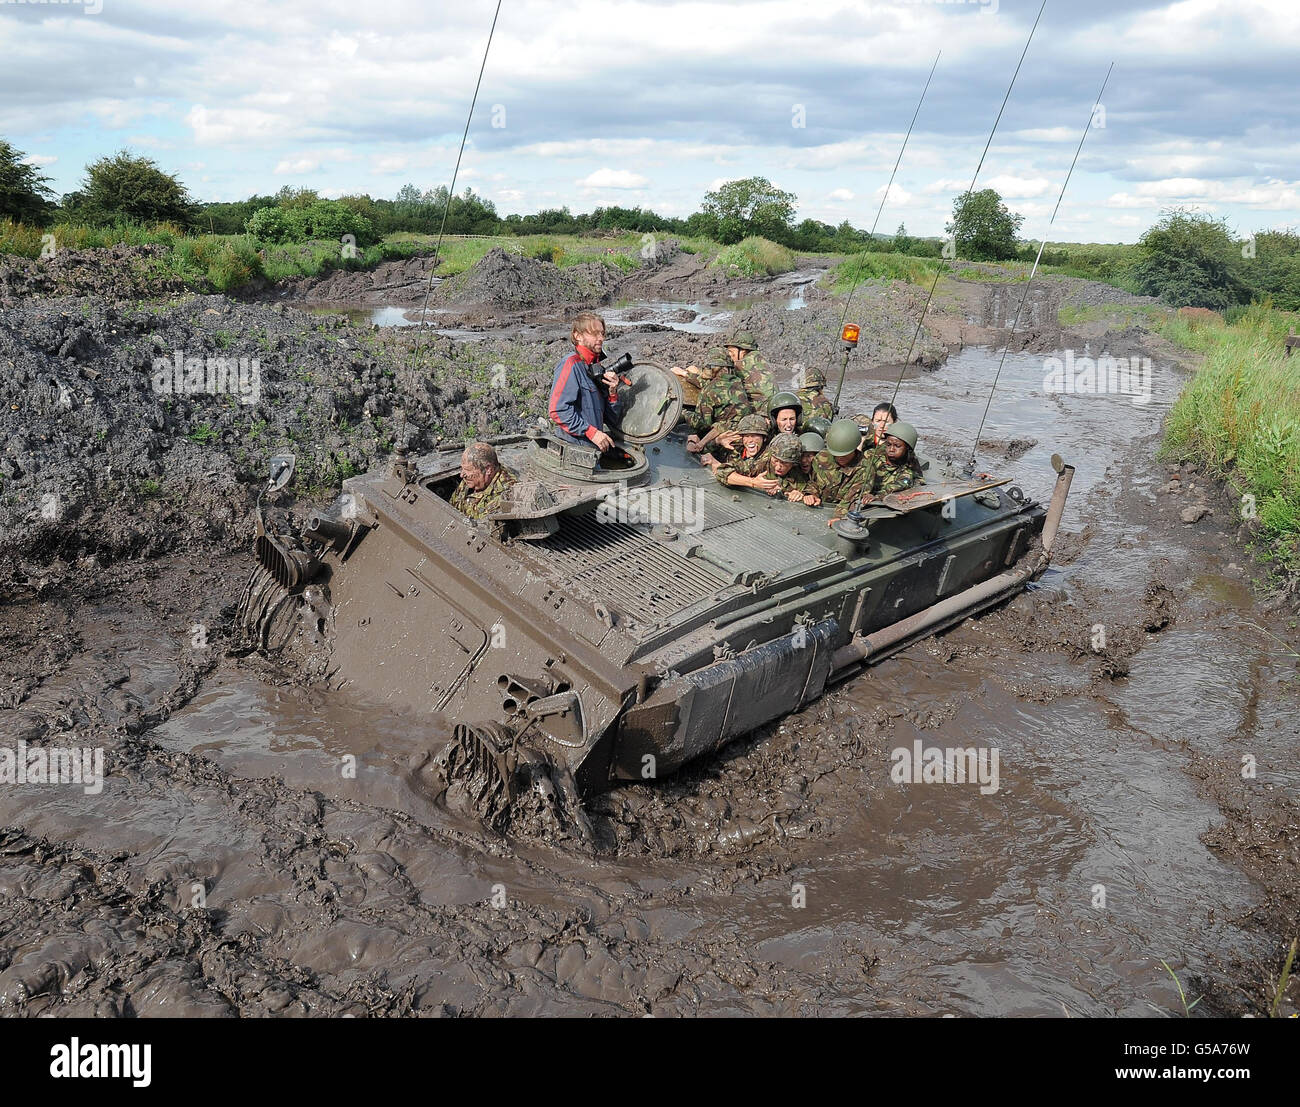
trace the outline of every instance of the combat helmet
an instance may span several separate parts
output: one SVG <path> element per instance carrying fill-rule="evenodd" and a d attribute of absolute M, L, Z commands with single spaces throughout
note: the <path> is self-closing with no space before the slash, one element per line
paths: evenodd
<path fill-rule="evenodd" d="M 827 451 L 834 457 L 844 457 L 852 455 L 859 447 L 861 440 L 861 431 L 857 424 L 850 420 L 840 419 L 832 423 L 826 436 Z"/>
<path fill-rule="evenodd" d="M 918 439 L 917 431 L 912 424 L 901 421 L 897 421 L 885 427 L 884 436 L 897 438 L 906 443 L 911 450 L 915 450 Z"/>
<path fill-rule="evenodd" d="M 808 431 L 815 433 L 825 438 L 828 433 L 831 426 L 831 421 L 822 416 L 816 416 L 806 421 L 805 425 Z"/>
<path fill-rule="evenodd" d="M 827 379 L 822 369 L 810 368 L 803 373 L 804 386 L 810 388 L 821 390 L 826 386 Z"/>
<path fill-rule="evenodd" d="M 793 433 L 787 432 L 776 435 L 768 447 L 768 453 L 778 460 L 792 464 L 797 464 L 800 460 L 803 452 L 799 437 Z"/>
<path fill-rule="evenodd" d="M 731 369 L 733 364 L 731 359 L 727 354 L 725 348 L 717 345 L 709 349 L 700 368 L 709 369 Z"/>
<path fill-rule="evenodd" d="M 753 332 L 747 329 L 742 329 L 734 332 L 726 341 L 726 345 L 730 347 L 736 347 L 746 352 L 756 350 L 757 344 Z"/>
<path fill-rule="evenodd" d="M 760 414 L 752 413 L 741 418 L 736 430 L 741 434 L 759 434 L 766 436 L 769 429 L 768 420 Z"/>
<path fill-rule="evenodd" d="M 813 431 L 808 431 L 799 436 L 801 451 L 805 453 L 819 453 L 826 449 L 826 444 L 822 435 Z"/>
<path fill-rule="evenodd" d="M 787 391 L 783 391 L 775 394 L 770 402 L 769 413 L 774 419 L 778 411 L 789 408 L 795 411 L 797 420 L 802 416 L 803 408 L 801 402 L 795 393 Z"/>

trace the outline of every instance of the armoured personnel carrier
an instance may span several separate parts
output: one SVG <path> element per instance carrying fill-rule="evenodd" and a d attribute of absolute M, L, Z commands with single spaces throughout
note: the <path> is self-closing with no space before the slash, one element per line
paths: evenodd
<path fill-rule="evenodd" d="M 643 362 L 630 369 L 621 438 L 613 451 L 561 441 L 547 430 L 492 439 L 502 463 L 520 478 L 508 503 L 487 519 L 471 522 L 448 503 L 459 479 L 460 445 L 414 459 L 397 452 L 386 469 L 350 478 L 332 510 L 307 518 L 296 532 L 259 521 L 255 568 L 240 609 L 247 631 L 264 651 L 314 638 L 319 676 L 361 698 L 431 716 L 439 712 L 454 724 L 451 741 L 430 756 L 427 775 L 442 789 L 459 779 L 488 823 L 498 818 L 541 767 L 572 797 L 624 780 L 657 777 L 819 697 L 829 685 L 1016 593 L 1046 566 L 1074 470 L 1053 457 L 1059 475 L 1050 506 L 1033 503 L 1005 478 L 928 470 L 926 483 L 828 527 L 831 512 L 721 485 L 689 452 L 678 422 L 684 400 L 676 376 Z"/>

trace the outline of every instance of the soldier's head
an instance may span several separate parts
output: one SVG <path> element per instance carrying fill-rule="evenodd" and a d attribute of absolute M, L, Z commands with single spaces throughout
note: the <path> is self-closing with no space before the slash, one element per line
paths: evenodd
<path fill-rule="evenodd" d="M 723 347 L 713 347 L 708 352 L 701 366 L 701 375 L 703 379 L 710 380 L 716 377 L 719 373 L 732 368 L 734 364 Z"/>
<path fill-rule="evenodd" d="M 774 437 L 769 447 L 772 469 L 777 476 L 786 476 L 799 464 L 801 453 L 801 447 L 798 437 L 792 433 L 782 432 Z"/>
<path fill-rule="evenodd" d="M 817 456 L 821 452 L 827 447 L 822 436 L 818 433 L 809 431 L 800 436 L 801 455 L 800 460 L 800 468 L 806 474 L 811 473 Z"/>
<path fill-rule="evenodd" d="M 460 470 L 462 480 L 474 491 L 481 491 L 492 481 L 500 467 L 495 449 L 489 444 L 484 442 L 471 442 L 462 453 Z"/>
<path fill-rule="evenodd" d="M 735 365 L 739 366 L 743 360 L 745 354 L 758 348 L 753 333 L 748 330 L 737 330 L 726 341 L 726 350 Z"/>
<path fill-rule="evenodd" d="M 898 413 L 891 403 L 883 402 L 875 406 L 871 419 L 874 436 L 877 443 L 881 442 L 886 426 L 898 421 Z"/>
<path fill-rule="evenodd" d="M 846 467 L 856 464 L 860 458 L 861 430 L 852 420 L 840 419 L 832 422 L 826 437 L 827 449 L 838 465 Z"/>
<path fill-rule="evenodd" d="M 768 425 L 767 421 L 763 416 L 756 414 L 751 414 L 743 417 L 740 421 L 737 428 L 741 436 L 742 448 L 742 457 L 751 458 L 757 456 L 761 451 L 767 439 Z"/>
<path fill-rule="evenodd" d="M 885 434 L 883 445 L 886 458 L 892 465 L 904 464 L 913 454 L 918 437 L 916 430 L 910 423 L 896 421 L 889 426 Z"/>
<path fill-rule="evenodd" d="M 773 397 L 770 409 L 770 414 L 779 433 L 793 433 L 798 425 L 802 415 L 803 408 L 796 395 L 789 392 L 780 392 Z"/>
<path fill-rule="evenodd" d="M 823 389 L 826 385 L 826 378 L 825 374 L 821 369 L 815 368 L 809 368 L 803 372 L 803 387 L 819 391 Z"/>
<path fill-rule="evenodd" d="M 601 353 L 605 332 L 605 323 L 602 317 L 592 312 L 581 312 L 574 319 L 571 326 L 571 337 L 574 344 L 583 346 L 597 354 Z"/>

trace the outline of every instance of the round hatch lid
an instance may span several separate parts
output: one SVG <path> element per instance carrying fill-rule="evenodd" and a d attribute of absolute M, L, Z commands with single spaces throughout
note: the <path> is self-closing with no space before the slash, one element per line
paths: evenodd
<path fill-rule="evenodd" d="M 618 393 L 625 409 L 620 430 L 624 439 L 635 444 L 644 445 L 656 442 L 667 436 L 676 425 L 681 415 L 684 403 L 683 391 L 677 377 L 671 372 L 652 362 L 639 362 L 623 374 L 633 383 L 619 385 Z"/>

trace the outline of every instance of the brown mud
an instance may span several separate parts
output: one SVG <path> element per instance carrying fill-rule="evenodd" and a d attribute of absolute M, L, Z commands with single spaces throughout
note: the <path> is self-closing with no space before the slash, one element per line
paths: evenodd
<path fill-rule="evenodd" d="M 526 423 L 566 342 L 534 321 L 477 341 L 359 332 L 336 321 L 213 297 L 151 307 L 149 320 L 99 302 L 27 301 L 0 324 L 0 358 L 16 362 L 0 418 L 7 436 L 0 614 L 0 748 L 101 747 L 104 786 L 0 785 L 0 1012 L 24 1015 L 898 1014 L 1173 1015 L 1181 1009 L 1165 960 L 1211 1015 L 1266 1012 L 1285 942 L 1300 926 L 1300 860 L 1294 715 L 1298 672 L 1288 611 L 1269 610 L 1232 504 L 1196 473 L 1155 463 L 1161 418 L 1185 377 L 1169 349 L 1140 331 L 1060 331 L 1049 308 L 1009 354 L 977 458 L 1045 499 L 1053 451 L 1079 466 L 1054 568 L 1016 601 L 899 654 L 808 707 L 664 781 L 624 787 L 589 802 L 593 844 L 558 842 L 542 821 L 502 838 L 427 801 L 413 767 L 444 732 L 429 721 L 379 713 L 291 678 L 274 663 L 231 649 L 234 606 L 252 563 L 245 549 L 258 463 L 270 449 L 302 442 L 365 466 L 383 458 L 402 408 L 413 448 L 485 425 L 494 405 L 504 430 Z M 972 281 L 970 308 L 932 316 L 933 367 L 903 370 L 896 403 L 934 454 L 967 457 L 999 351 L 961 339 L 960 327 L 1000 328 L 1006 314 Z M 270 404 L 259 404 L 267 441 L 240 461 L 247 433 L 240 413 L 191 396 L 167 409 L 135 384 L 154 333 L 163 343 L 263 351 Z M 866 343 L 851 361 L 843 406 L 852 411 L 892 396 L 919 302 L 915 288 L 860 288 Z M 816 364 L 840 305 L 815 284 L 793 310 L 786 285 L 734 299 L 727 322 L 753 326 L 773 365 Z M 1152 398 L 1044 394 L 1044 350 L 1152 356 Z M 915 744 L 998 749 L 1000 786 L 898 784 L 891 779 L 891 754 Z M 610 350 L 684 363 L 717 339 L 629 323 L 611 327 Z M 679 256 L 677 284 L 641 288 L 643 300 L 726 305 Z M 132 499 L 104 470 L 149 461 L 159 495 Z M 78 480 L 80 508 L 54 521 L 41 516 L 39 496 Z M 470 377 L 501 359 L 515 389 L 479 390 Z M 1125 294 L 1098 286 L 1085 293 L 1118 304 Z M 68 409 L 45 373 L 77 394 Z M 1294 982 L 1281 1009 L 1300 1002 Z"/>

